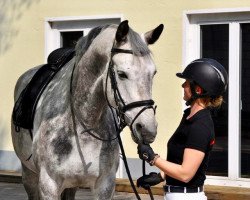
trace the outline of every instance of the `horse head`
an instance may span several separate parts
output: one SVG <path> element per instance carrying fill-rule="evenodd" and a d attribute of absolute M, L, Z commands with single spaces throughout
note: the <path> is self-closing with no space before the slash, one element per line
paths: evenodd
<path fill-rule="evenodd" d="M 152 54 L 147 46 L 154 43 L 157 41 L 163 30 L 163 26 L 162 24 L 147 33 L 140 35 L 132 30 L 129 26 L 127 21 L 123 21 L 118 27 L 115 36 L 115 38 L 111 52 L 111 56 L 109 66 L 109 78 L 111 87 L 107 91 L 107 97 L 111 105 L 117 109 L 121 119 L 125 124 L 130 126 L 133 140 L 137 143 L 152 143 L 156 137 L 157 131 L 157 123 L 155 117 L 155 109 L 154 102 L 152 99 L 152 89 L 153 79 L 156 72 L 156 68 L 152 58 Z"/>

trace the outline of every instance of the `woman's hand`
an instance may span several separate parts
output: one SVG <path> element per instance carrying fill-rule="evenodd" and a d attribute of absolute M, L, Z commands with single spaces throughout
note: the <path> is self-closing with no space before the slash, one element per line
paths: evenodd
<path fill-rule="evenodd" d="M 159 183 L 164 181 L 164 180 L 161 175 L 160 173 L 152 172 L 148 175 L 145 175 L 143 176 L 138 179 L 137 180 L 137 187 L 143 187 L 145 189 L 149 189 L 151 185 L 152 186 L 159 184 Z"/>
<path fill-rule="evenodd" d="M 153 150 L 150 146 L 151 145 L 139 144 L 137 148 L 138 150 L 138 152 L 140 159 L 147 161 L 150 165 L 153 165 L 154 163 L 155 157 L 158 156 L 159 158 L 158 154 L 155 154 Z"/>

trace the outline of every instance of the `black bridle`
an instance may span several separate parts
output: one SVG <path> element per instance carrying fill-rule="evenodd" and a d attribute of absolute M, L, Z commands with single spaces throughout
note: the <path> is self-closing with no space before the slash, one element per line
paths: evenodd
<path fill-rule="evenodd" d="M 116 130 L 116 137 L 108 139 L 104 139 L 92 133 L 93 130 L 96 130 L 93 128 L 87 128 L 81 119 L 75 115 L 80 115 L 74 108 L 73 104 L 72 85 L 73 79 L 73 75 L 76 65 L 74 65 L 71 76 L 70 87 L 70 105 L 72 113 L 73 127 L 76 133 L 76 124 L 74 116 L 76 116 L 82 126 L 83 126 L 84 130 L 81 134 L 86 132 L 96 139 L 103 141 L 108 142 L 118 139 L 119 144 L 121 151 L 125 167 L 131 186 L 138 200 L 142 200 L 141 199 L 137 191 L 131 176 L 128 165 L 120 134 L 124 127 L 128 125 L 134 137 L 139 141 L 134 132 L 132 127 L 135 121 L 145 110 L 149 109 L 153 109 L 154 114 L 156 110 L 156 106 L 154 106 L 154 102 L 152 99 L 132 102 L 128 104 L 126 104 L 120 92 L 118 87 L 115 73 L 114 66 L 112 59 L 115 53 L 134 54 L 132 50 L 122 49 L 112 47 L 108 70 L 106 78 L 105 93 L 106 100 L 111 111 L 113 118 Z M 138 107 L 143 107 L 136 115 L 133 119 L 130 124 L 127 124 L 125 117 L 125 112 Z M 108 99 L 107 93 L 108 77 L 110 77 L 111 83 L 111 87 L 114 93 L 114 97 L 116 108 L 111 105 Z M 148 190 L 151 200 L 154 200 L 150 187 Z M 143 175 L 145 175 L 145 161 L 143 161 Z M 115 109 L 116 115 L 114 112 Z"/>
<path fill-rule="evenodd" d="M 108 71 L 106 79 L 106 87 L 105 91 L 106 99 L 108 103 L 108 105 L 112 113 L 114 120 L 117 133 L 117 136 L 123 159 L 126 171 L 132 188 L 138 200 L 142 200 L 141 199 L 136 189 L 130 173 L 125 153 L 120 135 L 121 132 L 126 125 L 128 125 L 125 120 L 125 112 L 134 108 L 143 107 L 137 114 L 133 119 L 129 126 L 132 133 L 134 137 L 138 139 L 135 134 L 133 130 L 133 124 L 138 117 L 146 110 L 149 109 L 153 109 L 155 114 L 156 108 L 157 107 L 152 105 L 154 105 L 154 101 L 152 99 L 132 102 L 128 104 L 126 104 L 119 90 L 115 74 L 114 65 L 112 60 L 113 56 L 117 53 L 134 54 L 132 50 L 122 49 L 112 47 L 111 51 L 111 55 L 109 65 Z M 114 111 L 113 113 L 113 108 L 110 103 L 107 96 L 107 87 L 108 77 L 110 77 L 111 82 L 111 86 L 114 93 L 114 97 L 117 109 L 115 109 L 116 111 L 116 117 L 115 116 Z M 152 192 L 149 186 L 148 192 L 150 196 L 151 200 L 154 200 Z M 142 163 L 143 167 L 142 172 L 143 170 L 143 175 L 145 175 L 145 162 L 143 159 Z M 118 121 L 118 123 L 116 119 L 117 117 Z"/>
<path fill-rule="evenodd" d="M 120 128 L 124 129 L 123 128 L 127 125 L 129 125 L 130 129 L 133 134 L 135 138 L 137 136 L 134 134 L 132 126 L 135 121 L 140 115 L 143 112 L 148 109 L 153 109 L 155 114 L 156 106 L 154 108 L 154 102 L 152 99 L 139 101 L 132 102 L 128 104 L 126 104 L 122 96 L 118 87 L 116 78 L 115 74 L 114 65 L 112 59 L 113 55 L 117 53 L 134 54 L 132 50 L 122 49 L 112 47 L 111 51 L 111 55 L 106 81 L 106 89 L 105 93 L 107 102 L 110 107 L 112 107 L 108 100 L 107 95 L 107 89 L 108 75 L 109 75 L 111 82 L 111 86 L 114 93 L 114 97 L 117 109 L 116 108 L 117 114 L 118 119 L 119 117 L 120 124 Z M 138 107 L 143 107 L 134 118 L 130 124 L 127 124 L 125 120 L 125 112 Z"/>

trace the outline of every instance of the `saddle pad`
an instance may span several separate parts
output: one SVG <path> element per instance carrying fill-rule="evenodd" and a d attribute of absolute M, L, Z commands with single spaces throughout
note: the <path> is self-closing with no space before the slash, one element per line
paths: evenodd
<path fill-rule="evenodd" d="M 33 122 L 37 103 L 41 95 L 46 87 L 55 75 L 68 61 L 72 59 L 75 54 L 74 49 L 70 48 L 61 48 L 52 52 L 48 57 L 47 63 L 40 68 L 38 70 L 25 88 L 21 93 L 18 99 L 15 103 L 12 115 L 14 125 L 15 125 L 17 131 L 21 127 L 27 129 L 33 129 Z"/>

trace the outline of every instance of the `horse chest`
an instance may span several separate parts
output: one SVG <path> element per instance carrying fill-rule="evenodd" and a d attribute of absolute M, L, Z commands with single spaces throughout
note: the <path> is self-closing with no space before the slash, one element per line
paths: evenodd
<path fill-rule="evenodd" d="M 59 171 L 58 172 L 66 175 L 69 174 L 73 176 L 81 178 L 85 176 L 89 176 L 96 177 L 100 176 L 103 173 L 109 172 L 112 168 L 116 168 L 118 164 L 119 157 L 119 153 L 118 146 L 115 144 L 110 148 L 98 141 L 90 142 L 85 142 L 79 143 L 76 141 L 72 143 L 73 148 L 69 156 L 65 159 L 58 162 L 58 166 L 54 169 Z"/>

